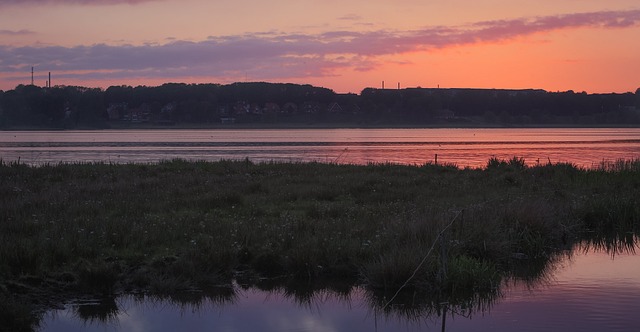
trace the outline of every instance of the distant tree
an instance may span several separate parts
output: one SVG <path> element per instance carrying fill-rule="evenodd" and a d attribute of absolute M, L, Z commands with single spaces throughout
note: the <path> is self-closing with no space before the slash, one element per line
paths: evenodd
<path fill-rule="evenodd" d="M 57 127 L 61 126 L 65 113 L 65 107 L 68 97 L 64 87 L 43 88 L 31 85 L 19 85 L 15 89 L 4 94 L 3 101 L 7 124 L 12 125 L 42 126 L 49 127 Z"/>
<path fill-rule="evenodd" d="M 92 89 L 83 89 L 78 91 L 79 93 L 75 102 L 76 112 L 77 110 L 76 125 L 83 124 L 92 127 L 105 127 L 108 117 L 104 100 L 105 93 L 100 89 L 94 88 Z"/>
<path fill-rule="evenodd" d="M 131 86 L 127 86 L 121 85 L 123 86 L 111 86 L 107 88 L 105 92 L 104 101 L 107 105 L 121 103 L 126 103 L 130 107 L 135 107 L 134 102 L 134 91 Z"/>
<path fill-rule="evenodd" d="M 2 90 L 0 90 L 0 128 L 4 128 L 6 125 L 6 120 L 4 116 L 3 99 L 4 95 L 4 91 Z"/>
<path fill-rule="evenodd" d="M 337 94 L 329 89 L 307 85 L 284 83 L 247 82 L 224 85 L 169 83 L 154 87 L 142 86 L 112 86 L 104 90 L 70 86 L 60 86 L 45 88 L 29 85 L 18 85 L 14 90 L 0 91 L 0 127 L 18 126 L 71 127 L 79 126 L 104 127 L 108 119 L 106 109 L 122 108 L 122 112 L 135 109 L 140 110 L 153 121 L 188 122 L 196 123 L 218 121 L 221 116 L 236 118 L 238 122 L 248 123 L 261 121 L 310 123 L 315 122 L 366 123 L 429 123 L 454 113 L 456 117 L 472 117 L 490 122 L 527 124 L 532 123 L 640 123 L 640 87 L 634 93 L 612 94 L 594 94 L 567 92 L 548 92 L 541 90 L 459 89 L 434 89 L 424 88 L 388 89 L 366 88 L 359 94 Z M 122 118 L 114 114 L 114 120 Z"/>
<path fill-rule="evenodd" d="M 494 112 L 490 111 L 486 111 L 483 116 L 483 120 L 488 123 L 495 123 L 498 121 L 498 117 L 497 116 Z"/>

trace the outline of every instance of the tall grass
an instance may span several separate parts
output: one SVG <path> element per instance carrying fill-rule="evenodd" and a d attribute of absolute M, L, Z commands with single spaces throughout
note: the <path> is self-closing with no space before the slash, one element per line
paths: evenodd
<path fill-rule="evenodd" d="M 598 166 L 597 169 L 602 171 L 615 172 L 636 172 L 640 171 L 640 159 L 629 159 L 631 160 L 623 159 L 618 159 L 614 161 L 607 161 L 603 160 Z"/>

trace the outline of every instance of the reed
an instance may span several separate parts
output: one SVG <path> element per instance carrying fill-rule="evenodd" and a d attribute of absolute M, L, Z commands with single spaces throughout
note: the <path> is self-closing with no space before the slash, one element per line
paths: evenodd
<path fill-rule="evenodd" d="M 604 171 L 623 172 L 627 171 L 630 172 L 637 172 L 640 168 L 640 159 L 629 159 L 631 160 L 623 159 L 619 159 L 614 161 L 607 161 L 603 160 L 598 166 L 597 169 Z"/>

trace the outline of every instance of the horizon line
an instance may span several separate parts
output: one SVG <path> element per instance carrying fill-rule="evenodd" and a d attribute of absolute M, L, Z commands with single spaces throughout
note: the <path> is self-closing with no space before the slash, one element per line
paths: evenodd
<path fill-rule="evenodd" d="M 549 90 L 542 88 L 536 88 L 532 87 L 524 88 L 484 87 L 455 87 L 457 86 L 443 87 L 439 85 L 435 87 L 413 86 L 406 86 L 401 88 L 397 87 L 384 87 L 384 84 L 378 87 L 372 86 L 363 87 L 359 92 L 338 92 L 331 88 L 324 86 L 307 83 L 296 83 L 283 81 L 281 82 L 259 81 L 237 81 L 229 83 L 203 82 L 192 82 L 192 83 L 172 81 L 168 81 L 157 85 L 148 85 L 142 84 L 134 85 L 126 84 L 102 86 L 67 85 L 63 84 L 51 86 L 45 86 L 29 83 L 16 85 L 14 88 L 7 90 L 0 90 L 4 92 L 14 90 L 21 86 L 34 86 L 42 88 L 50 88 L 71 87 L 106 90 L 112 87 L 130 87 L 135 88 L 140 87 L 153 88 L 171 84 L 188 85 L 216 85 L 253 84 L 259 83 L 266 84 L 283 84 L 298 85 L 302 86 L 307 85 L 317 88 L 322 88 L 330 90 L 336 94 L 355 94 L 359 95 L 365 90 L 369 89 L 393 91 L 397 91 L 414 89 L 435 90 L 484 90 L 507 91 L 537 91 L 549 93 L 567 93 L 571 92 L 577 94 L 597 95 L 610 94 L 625 94 L 629 93 L 634 94 L 640 93 L 640 86 L 634 91 L 628 90 L 624 92 L 598 92 L 576 91 L 572 89 L 564 90 Z"/>

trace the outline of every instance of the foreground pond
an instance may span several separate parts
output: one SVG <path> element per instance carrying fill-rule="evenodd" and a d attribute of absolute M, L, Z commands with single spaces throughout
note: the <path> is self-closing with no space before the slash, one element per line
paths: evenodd
<path fill-rule="evenodd" d="M 309 297 L 280 288 L 275 290 L 242 289 L 239 285 L 217 296 L 190 296 L 161 300 L 142 297 L 124 296 L 116 299 L 70 304 L 64 309 L 49 312 L 43 322 L 41 331 L 276 331 L 542 331 L 631 331 L 640 326 L 640 301 L 640 256 L 628 253 L 612 254 L 590 250 L 578 250 L 548 267 L 547 273 L 534 281 L 513 281 L 501 289 L 498 297 L 471 308 L 456 308 L 448 310 L 444 318 L 441 313 L 446 306 L 415 309 L 396 304 L 385 310 L 376 305 L 369 292 L 358 287 L 344 292 L 332 290 L 316 291 Z"/>

